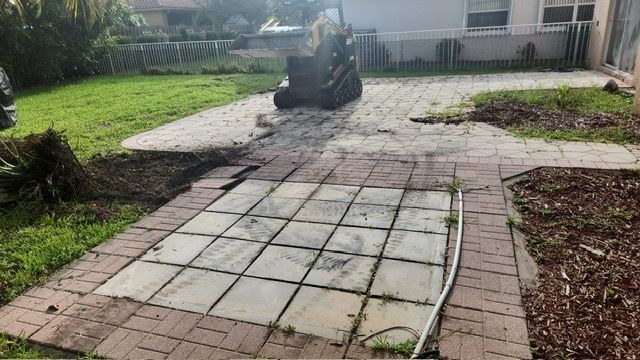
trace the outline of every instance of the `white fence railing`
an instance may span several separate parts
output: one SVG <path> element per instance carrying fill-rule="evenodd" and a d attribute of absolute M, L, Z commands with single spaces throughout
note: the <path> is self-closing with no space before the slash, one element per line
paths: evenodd
<path fill-rule="evenodd" d="M 591 29 L 591 22 L 520 25 L 515 26 L 390 33 L 357 34 L 358 64 L 360 71 L 369 72 L 484 70 L 508 68 L 552 67 L 557 68 L 585 66 Z M 184 73 L 281 72 L 286 69 L 286 59 L 247 59 L 226 52 L 233 40 L 119 45 L 109 49 L 99 64 L 99 72 L 105 74 L 142 73 Z"/>

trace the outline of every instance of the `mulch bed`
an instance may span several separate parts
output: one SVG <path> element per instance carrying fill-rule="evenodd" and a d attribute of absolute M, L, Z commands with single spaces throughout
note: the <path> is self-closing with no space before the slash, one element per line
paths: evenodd
<path fill-rule="evenodd" d="M 640 359 L 640 172 L 575 169 L 541 169 L 532 172 L 527 179 L 512 186 L 515 196 L 514 203 L 522 215 L 522 222 L 518 226 L 526 236 L 529 251 L 539 265 L 538 288 L 524 289 L 524 303 L 535 358 L 616 359 Z"/>
<path fill-rule="evenodd" d="M 487 123 L 503 129 L 517 128 L 522 129 L 543 129 L 553 131 L 586 131 L 602 129 L 621 128 L 632 143 L 640 143 L 640 116 L 634 115 L 605 113 L 581 114 L 571 110 L 553 110 L 541 107 L 515 102 L 494 102 L 485 106 L 480 107 L 469 113 L 459 117 L 447 118 L 431 116 L 410 119 L 411 121 L 430 124 L 441 123 L 456 125 L 469 121 Z"/>
<path fill-rule="evenodd" d="M 544 129 L 554 131 L 570 131 L 581 130 L 585 131 L 597 129 L 616 128 L 621 128 L 633 142 L 640 142 L 640 117 L 636 115 L 604 113 L 581 114 L 571 110 L 552 110 L 541 107 L 514 102 L 494 102 L 475 110 L 468 114 L 468 120 L 476 122 L 484 122 L 503 129 L 515 128 L 536 129 Z"/>

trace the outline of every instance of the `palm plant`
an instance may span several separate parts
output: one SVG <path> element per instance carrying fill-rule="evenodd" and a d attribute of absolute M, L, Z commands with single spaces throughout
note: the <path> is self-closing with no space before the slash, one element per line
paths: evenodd
<path fill-rule="evenodd" d="M 88 28 L 103 19 L 106 11 L 109 0 L 64 0 L 67 12 L 75 19 L 80 19 Z M 25 19 L 31 14 L 36 17 L 40 15 L 42 8 L 43 0 L 0 0 L 0 14 L 14 11 L 20 18 Z"/>

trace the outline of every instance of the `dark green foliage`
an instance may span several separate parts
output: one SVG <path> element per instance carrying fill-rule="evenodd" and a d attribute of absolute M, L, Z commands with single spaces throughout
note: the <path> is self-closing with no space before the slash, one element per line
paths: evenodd
<path fill-rule="evenodd" d="M 181 34 L 171 34 L 170 36 L 169 34 L 168 41 L 171 42 L 180 42 L 185 41 Z"/>
<path fill-rule="evenodd" d="M 111 0 L 107 3 L 105 15 L 103 19 L 90 25 L 81 20 L 72 18 L 65 8 L 64 0 L 48 0 L 43 2 L 41 13 L 39 17 L 35 9 L 28 9 L 24 19 L 20 18 L 15 11 L 0 11 L 0 66 L 6 69 L 14 85 L 19 87 L 56 81 L 68 78 L 92 74 L 102 53 L 101 45 L 108 43 L 110 39 L 106 36 L 108 28 L 115 25 L 126 26 L 135 24 L 137 18 L 129 6 L 122 0 Z"/>
<path fill-rule="evenodd" d="M 163 42 L 164 40 L 163 36 L 155 34 L 150 34 L 146 35 L 141 35 L 137 37 L 136 38 L 136 43 L 152 43 Z"/>
<path fill-rule="evenodd" d="M 214 32 L 206 32 L 205 35 L 205 39 L 211 41 L 220 40 L 218 33 Z"/>
<path fill-rule="evenodd" d="M 204 40 L 204 36 L 200 33 L 189 33 L 188 37 L 189 41 L 200 41 Z"/>
<path fill-rule="evenodd" d="M 116 44 L 122 45 L 125 44 L 129 44 L 133 43 L 133 40 L 131 36 L 125 35 L 118 35 L 120 36 L 116 36 L 112 37 Z"/>

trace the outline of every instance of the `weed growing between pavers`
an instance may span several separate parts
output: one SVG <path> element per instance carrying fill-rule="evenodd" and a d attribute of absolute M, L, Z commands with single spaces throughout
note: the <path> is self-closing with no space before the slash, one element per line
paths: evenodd
<path fill-rule="evenodd" d="M 399 355 L 407 358 L 411 357 L 415 348 L 418 343 L 418 339 L 411 339 L 403 342 L 397 343 L 390 341 L 387 336 L 378 336 L 373 339 L 373 344 L 370 346 L 372 350 L 377 351 L 383 351 Z"/>

